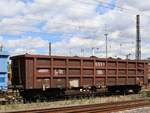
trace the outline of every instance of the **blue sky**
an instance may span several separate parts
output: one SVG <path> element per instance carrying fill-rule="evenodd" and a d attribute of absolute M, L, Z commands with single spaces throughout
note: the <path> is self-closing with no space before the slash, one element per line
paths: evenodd
<path fill-rule="evenodd" d="M 48 43 L 51 42 L 52 44 L 52 54 L 57 55 L 77 55 L 92 56 L 92 48 L 94 48 L 96 56 L 101 57 L 105 57 L 105 39 L 104 35 L 107 31 L 109 39 L 108 47 L 109 51 L 109 56 L 114 57 L 120 57 L 125 58 L 126 54 L 130 53 L 133 55 L 130 57 L 134 58 L 135 50 L 135 15 L 142 12 L 141 18 L 141 27 L 142 25 L 141 36 L 145 38 L 142 41 L 142 57 L 145 58 L 149 57 L 148 50 L 149 52 L 149 30 L 148 25 L 150 22 L 147 15 L 149 12 L 150 2 L 144 3 L 139 0 L 85 0 L 22 0 L 0 0 L 0 11 L 1 9 L 0 18 L 0 29 L 1 27 L 0 36 L 0 41 L 3 45 L 6 50 L 9 51 L 10 55 L 15 55 L 27 53 L 34 54 L 48 54 Z M 81 49 L 83 49 L 85 54 L 81 53 Z M 7 8 L 11 6 L 11 9 Z"/>

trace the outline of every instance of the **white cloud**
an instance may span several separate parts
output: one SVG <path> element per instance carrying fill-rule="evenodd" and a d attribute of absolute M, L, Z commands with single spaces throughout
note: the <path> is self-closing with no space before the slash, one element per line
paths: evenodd
<path fill-rule="evenodd" d="M 24 11 L 26 6 L 22 1 L 18 0 L 1 0 L 0 3 L 0 9 L 1 11 L 0 16 L 15 16 L 19 14 L 22 14 Z"/>
<path fill-rule="evenodd" d="M 86 48 L 99 47 L 103 45 L 104 43 L 104 41 L 99 39 L 95 39 L 85 38 L 77 37 L 73 37 L 68 40 L 63 40 L 59 42 L 54 43 L 52 46 L 52 47 L 57 48 L 78 48 L 79 46 L 79 48 L 83 47 Z"/>
<path fill-rule="evenodd" d="M 124 3 L 124 5 L 129 6 L 135 8 L 140 11 L 149 11 L 150 1 L 146 0 L 148 1 L 144 2 L 140 0 L 125 0 Z"/>
<path fill-rule="evenodd" d="M 27 16 L 28 17 L 17 16 L 13 18 L 5 18 L 0 21 L 0 28 L 2 28 L 0 32 L 2 34 L 7 34 L 5 33 L 12 34 L 19 34 L 29 31 L 34 32 L 38 32 L 40 31 L 39 28 L 35 27 L 39 22 L 35 20 L 27 18 L 29 17 Z"/>
<path fill-rule="evenodd" d="M 10 4 L 12 11 L 15 10 L 14 13 L 7 11 L 8 10 L 4 11 L 5 12 L 3 13 L 8 12 L 13 15 L 15 15 L 10 18 L 2 18 L 0 22 L 0 28 L 3 28 L 0 33 L 3 34 L 7 33 L 12 34 L 20 34 L 28 31 L 37 32 L 41 32 L 39 27 L 38 29 L 37 25 L 41 22 L 46 21 L 47 23 L 44 28 L 43 27 L 44 32 L 57 32 L 55 31 L 63 32 L 76 31 L 79 27 L 83 29 L 85 31 L 89 29 L 93 29 L 93 28 L 97 29 L 98 27 L 102 27 L 100 24 L 104 22 L 100 20 L 100 16 L 99 15 L 96 11 L 97 5 L 101 4 L 101 2 L 108 3 L 106 2 L 110 3 L 110 0 L 97 0 L 97 2 L 93 0 L 94 1 L 88 0 L 85 1 L 81 0 L 61 0 L 61 2 L 58 0 L 37 0 L 27 4 L 19 0 L 13 0 L 12 3 L 9 3 L 9 0 L 2 1 L 4 2 L 0 2 L 4 7 L 9 6 L 6 4 Z M 19 8 L 15 9 L 13 4 L 18 4 Z"/>
<path fill-rule="evenodd" d="M 48 46 L 49 42 L 48 40 L 45 40 L 40 37 L 35 37 L 27 36 L 29 37 L 25 37 L 17 39 L 4 39 L 3 37 L 1 38 L 0 39 L 3 43 L 4 47 L 10 50 L 9 52 L 11 55 L 22 54 L 28 53 L 37 54 L 39 53 L 39 49 L 43 49 L 43 51 L 41 51 L 41 53 L 46 54 L 47 54 L 48 50 Z"/>
<path fill-rule="evenodd" d="M 28 37 L 26 37 L 18 39 L 10 40 L 6 41 L 7 45 L 7 47 L 14 48 L 18 47 L 17 46 L 21 47 L 36 48 L 41 48 L 46 46 L 47 44 L 48 46 L 48 41 L 47 40 L 43 40 L 43 39 L 39 37 L 33 38 L 30 36 Z"/>
<path fill-rule="evenodd" d="M 4 37 L 0 36 L 0 46 L 3 46 L 3 38 Z"/>
<path fill-rule="evenodd" d="M 142 44 L 143 42 L 142 49 L 144 56 L 147 52 L 148 55 L 148 49 L 146 49 L 145 40 L 148 42 L 150 33 L 149 30 L 150 21 L 148 16 L 145 15 L 149 14 L 150 2 L 146 1 L 144 2 L 140 0 L 117 0 L 119 7 L 122 7 L 123 9 L 115 7 L 114 9 L 110 9 L 102 14 L 99 14 L 96 9 L 100 4 L 109 7 L 107 3 L 111 3 L 111 0 L 60 0 L 33 0 L 33 2 L 28 2 L 26 3 L 20 0 L 0 0 L 0 8 L 1 12 L 0 17 L 0 34 L 18 35 L 22 35 L 23 33 L 30 32 L 46 33 L 61 32 L 65 34 L 72 33 L 72 36 L 64 37 L 59 42 L 55 42 L 52 44 L 55 51 L 61 50 L 57 53 L 68 54 L 67 50 L 71 48 L 79 51 L 79 48 L 86 48 L 97 47 L 101 48 L 102 54 L 104 54 L 105 48 L 105 39 L 104 34 L 106 33 L 105 26 L 107 26 L 107 30 L 109 43 L 109 47 L 110 55 L 121 55 L 120 49 L 119 45 L 121 44 L 124 51 L 124 55 L 130 52 L 134 53 L 135 47 L 135 41 L 136 31 L 135 26 L 136 22 L 134 16 L 142 10 L 141 23 L 141 30 Z M 33 38 L 32 36 L 30 37 L 26 37 L 19 39 L 13 39 L 5 40 L 7 47 L 15 49 L 15 53 L 20 53 L 31 50 L 32 53 L 36 53 L 38 48 L 45 48 L 45 45 L 48 45 L 48 41 L 40 37 Z M 67 51 L 62 51 L 60 48 Z M 44 23 L 41 27 L 41 23 Z M 4 40 L 4 38 L 1 39 Z"/>
<path fill-rule="evenodd" d="M 30 54 L 36 54 L 38 52 L 34 49 L 28 49 L 22 48 L 19 48 L 15 49 L 15 51 L 10 55 L 18 55 L 27 53 Z"/>

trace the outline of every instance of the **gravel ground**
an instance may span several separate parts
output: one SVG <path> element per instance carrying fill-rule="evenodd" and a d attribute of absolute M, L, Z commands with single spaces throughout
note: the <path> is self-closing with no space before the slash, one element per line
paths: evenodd
<path fill-rule="evenodd" d="M 145 107 L 141 108 L 129 110 L 117 112 L 111 112 L 114 113 L 150 113 L 150 107 Z"/>
<path fill-rule="evenodd" d="M 142 95 L 136 94 L 138 95 L 133 95 L 119 96 L 103 97 L 88 98 L 82 99 L 65 100 L 61 101 L 47 102 L 42 102 L 25 104 L 14 104 L 4 105 L 0 105 L 0 112 L 6 112 L 20 110 L 38 109 L 47 108 L 51 108 L 72 106 L 80 105 L 93 104 L 100 103 L 115 102 L 120 101 L 133 100 L 142 98 L 144 98 L 140 96 Z"/>

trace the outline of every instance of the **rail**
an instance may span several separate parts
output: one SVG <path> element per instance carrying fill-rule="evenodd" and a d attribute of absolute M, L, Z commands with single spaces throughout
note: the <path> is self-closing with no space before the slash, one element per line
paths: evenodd
<path fill-rule="evenodd" d="M 10 113 L 104 113 L 116 111 L 120 111 L 136 108 L 148 106 L 150 106 L 150 100 L 135 100 L 131 101 L 124 101 L 120 102 L 104 103 L 100 104 L 84 105 L 77 106 L 65 107 L 56 108 L 42 109 L 38 109 L 25 111 L 21 111 L 9 112 Z"/>

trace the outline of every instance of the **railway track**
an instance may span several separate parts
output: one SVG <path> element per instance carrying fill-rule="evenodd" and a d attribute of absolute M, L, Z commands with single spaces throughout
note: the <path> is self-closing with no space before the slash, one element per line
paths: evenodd
<path fill-rule="evenodd" d="M 84 105 L 78 106 L 64 107 L 56 108 L 42 109 L 30 110 L 26 111 L 22 111 L 8 112 L 11 113 L 105 113 L 117 111 L 121 111 L 130 109 L 137 108 L 141 107 L 150 106 L 150 100 L 135 100 L 133 101 L 126 101 L 120 102 L 106 103 L 100 104 Z"/>

